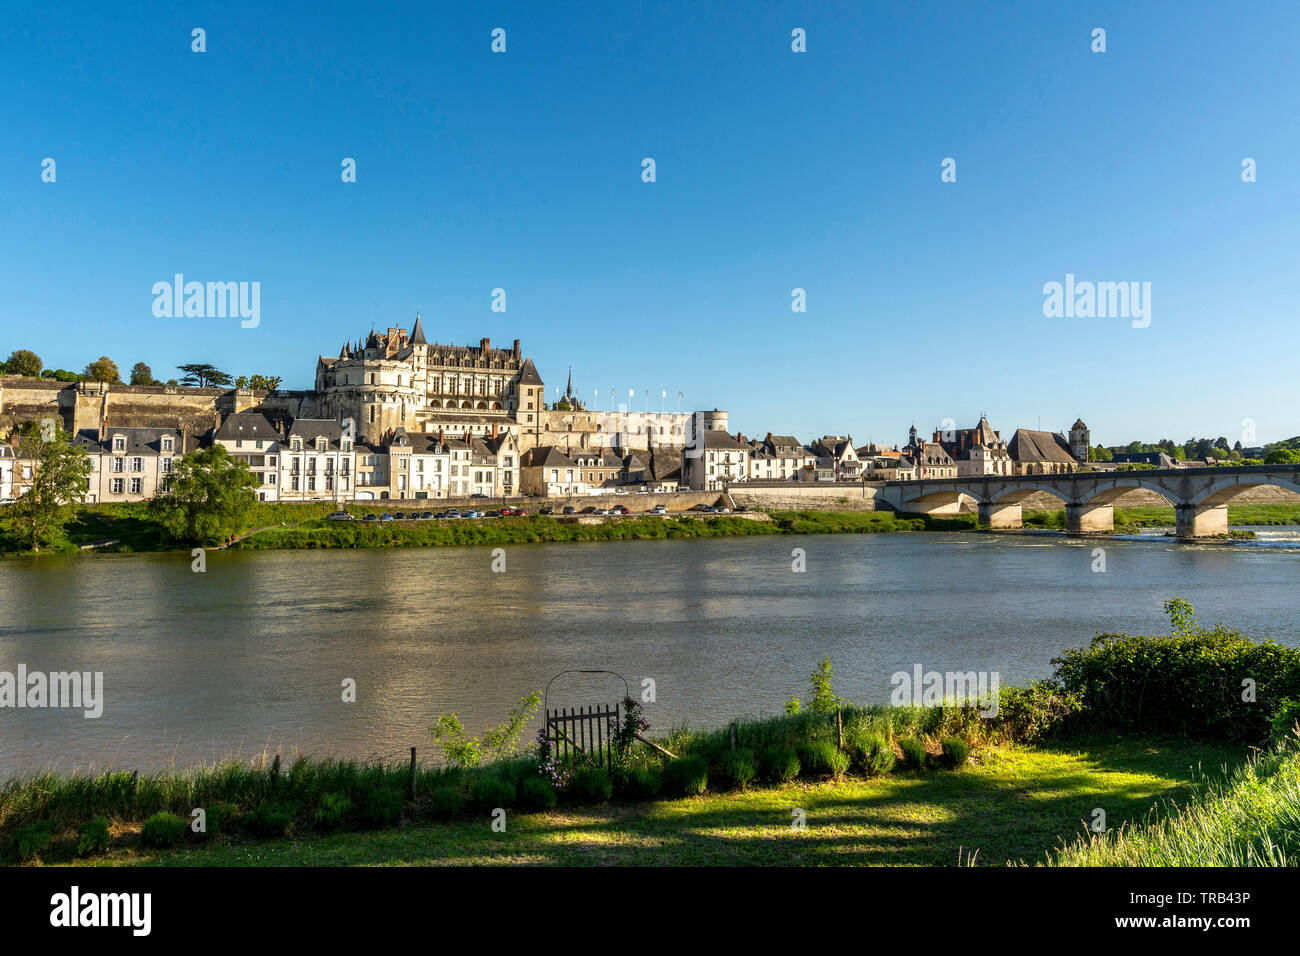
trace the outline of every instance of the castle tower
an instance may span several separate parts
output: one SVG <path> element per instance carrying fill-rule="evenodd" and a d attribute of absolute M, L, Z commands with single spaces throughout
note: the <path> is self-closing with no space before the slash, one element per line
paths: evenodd
<path fill-rule="evenodd" d="M 1081 419 L 1077 419 L 1069 432 L 1069 443 L 1071 456 L 1081 463 L 1085 463 L 1089 460 L 1090 450 L 1090 432 L 1087 426 Z"/>

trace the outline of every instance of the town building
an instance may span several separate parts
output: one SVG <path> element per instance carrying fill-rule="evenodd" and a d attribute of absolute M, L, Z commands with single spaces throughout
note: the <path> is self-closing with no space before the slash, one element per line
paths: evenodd
<path fill-rule="evenodd" d="M 1070 450 L 1070 445 L 1066 437 L 1059 433 L 1025 429 L 1017 429 L 1007 447 L 1013 464 L 1013 473 L 1017 475 L 1036 475 L 1070 473 L 1076 471 L 1079 463 Z"/>
<path fill-rule="evenodd" d="M 290 425 L 280 453 L 279 501 L 349 500 L 353 497 L 356 469 L 356 455 L 353 439 L 341 424 L 333 420 L 298 418 Z"/>
<path fill-rule="evenodd" d="M 162 490 L 176 460 L 198 445 L 187 448 L 186 436 L 182 430 L 117 426 L 101 426 L 99 432 L 84 430 L 72 437 L 71 445 L 86 451 L 92 467 L 83 501 L 90 503 L 135 501 L 151 499 Z"/>
<path fill-rule="evenodd" d="M 549 497 L 562 497 L 588 494 L 589 486 L 581 480 L 581 467 L 555 446 L 543 445 L 531 449 L 523 454 L 520 481 L 525 494 Z"/>
<path fill-rule="evenodd" d="M 248 466 L 257 481 L 256 493 L 259 501 L 275 502 L 279 500 L 280 445 L 283 437 L 277 428 L 261 413 L 247 412 L 229 415 L 215 431 L 212 440 L 226 449 L 234 459 Z"/>

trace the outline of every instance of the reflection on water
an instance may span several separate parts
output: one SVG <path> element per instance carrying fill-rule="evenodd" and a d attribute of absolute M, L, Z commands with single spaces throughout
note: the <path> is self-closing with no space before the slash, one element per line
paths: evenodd
<path fill-rule="evenodd" d="M 48 557 L 0 561 L 0 669 L 104 671 L 105 716 L 87 721 L 78 710 L 0 710 L 0 776 L 39 768 L 156 767 L 258 752 L 265 747 L 349 756 L 390 754 L 414 745 L 431 756 L 427 729 L 441 712 L 456 711 L 474 732 L 501 720 L 519 698 L 568 668 L 609 668 L 638 685 L 645 676 L 656 680 L 658 700 L 646 709 L 653 727 L 719 725 L 737 716 L 775 714 L 789 697 L 807 695 L 807 676 L 824 654 L 833 658 L 838 692 L 856 702 L 888 700 L 892 672 L 912 669 L 998 671 L 1004 685 L 1046 675 L 1060 649 L 1085 644 L 1099 631 L 1157 632 L 1164 622 L 1160 603 L 1175 593 L 1193 602 L 1202 621 L 1231 623 L 1254 636 L 1295 644 L 1300 555 L 1260 547 L 1190 546 L 1143 535 L 1140 541 L 957 533 L 818 536 L 520 546 L 508 548 L 508 572 L 494 575 L 488 548 L 363 551 L 211 553 L 205 574 L 191 573 L 188 554 Z M 622 683 L 610 678 L 569 675 L 552 686 L 552 705 L 589 704 L 621 697 Z M 791 572 L 791 549 L 807 549 L 807 573 Z M 357 703 L 340 700 L 345 677 L 357 682 Z M 1107 548 L 1106 573 L 1091 571 L 1096 547 Z"/>

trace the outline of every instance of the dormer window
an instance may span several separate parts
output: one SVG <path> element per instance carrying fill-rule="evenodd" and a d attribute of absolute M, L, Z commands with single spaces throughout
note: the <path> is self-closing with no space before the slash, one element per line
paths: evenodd
<path fill-rule="evenodd" d="M 294 438 L 292 447 L 294 452 L 299 452 L 302 450 L 302 446 L 301 439 L 297 438 Z"/>
<path fill-rule="evenodd" d="M 173 439 L 170 437 L 164 437 L 162 440 L 162 449 L 165 451 L 173 451 Z"/>
<path fill-rule="evenodd" d="M 125 451 L 125 438 L 122 436 L 114 436 L 112 441 L 113 451 Z"/>

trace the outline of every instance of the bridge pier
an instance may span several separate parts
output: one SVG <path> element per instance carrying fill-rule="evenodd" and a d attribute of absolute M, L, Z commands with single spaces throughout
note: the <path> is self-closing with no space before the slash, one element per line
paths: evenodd
<path fill-rule="evenodd" d="M 986 503 L 981 502 L 978 507 L 978 523 L 981 528 L 998 529 L 1018 529 L 1022 527 L 1023 510 L 1021 504 L 1008 504 Z"/>
<path fill-rule="evenodd" d="M 1112 532 L 1114 528 L 1113 505 L 1075 504 L 1066 504 L 1066 531 L 1072 533 Z"/>
<path fill-rule="evenodd" d="M 1176 508 L 1176 537 L 1181 538 L 1189 538 L 1215 536 L 1222 536 L 1228 533 L 1227 505 L 1200 506 L 1179 504 Z"/>

